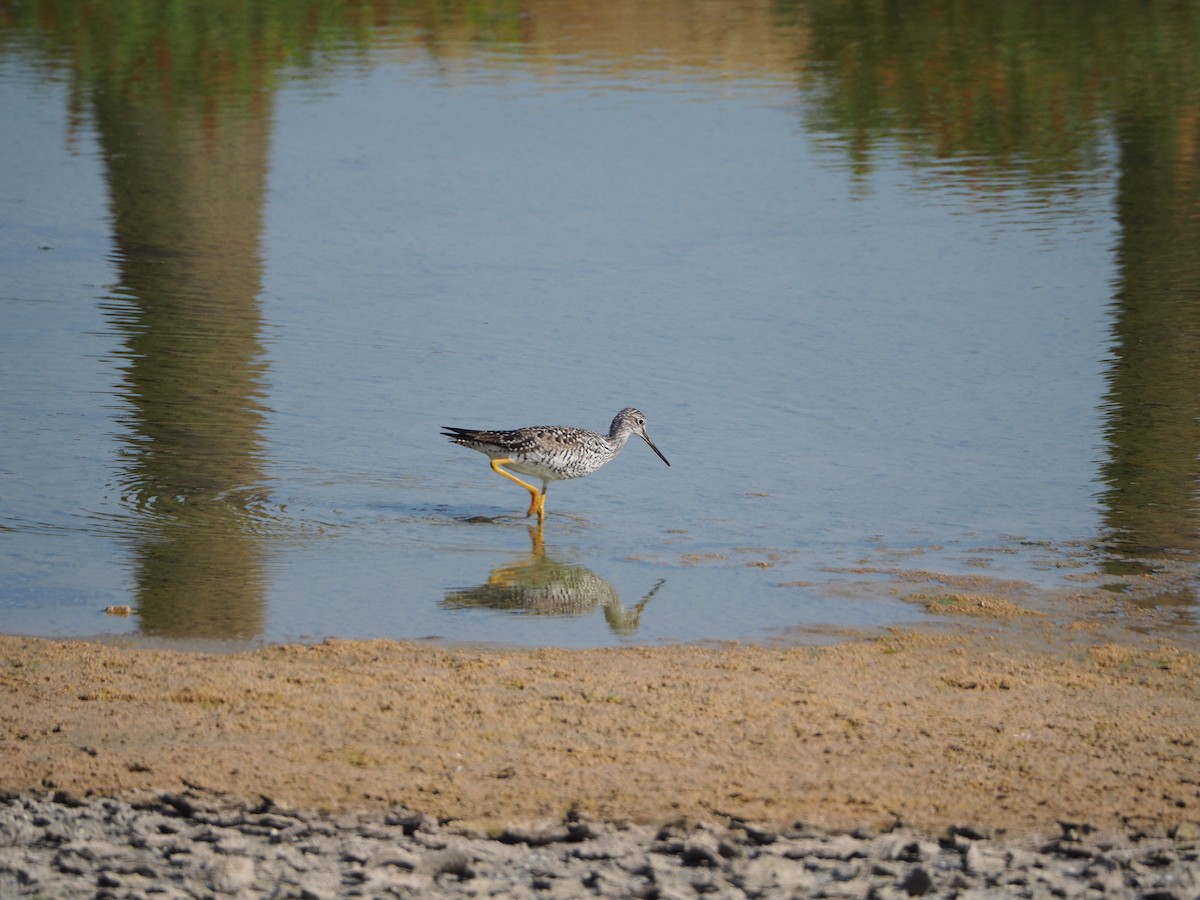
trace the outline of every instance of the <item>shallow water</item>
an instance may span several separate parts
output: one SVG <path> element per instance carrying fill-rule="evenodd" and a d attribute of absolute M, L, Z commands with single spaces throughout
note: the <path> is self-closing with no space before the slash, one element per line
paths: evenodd
<path fill-rule="evenodd" d="M 909 568 L 1065 585 L 1069 575 L 1150 571 L 1163 560 L 1192 572 L 1169 597 L 1192 622 L 1198 530 L 1197 160 L 1177 134 L 1200 77 L 1184 64 L 1169 107 L 1136 96 L 1137 66 L 1109 59 L 1106 39 L 1164 24 L 1122 21 L 1104 5 L 1087 21 L 1009 23 L 1035 42 L 1003 114 L 975 117 L 964 105 L 985 82 L 1001 101 L 988 41 L 958 63 L 960 97 L 942 98 L 918 73 L 960 34 L 930 26 L 918 42 L 903 24 L 744 4 L 589 18 L 569 4 L 532 7 L 518 19 L 429 23 L 403 3 L 391 23 L 330 28 L 318 51 L 248 49 L 247 59 L 275 69 L 233 87 L 203 67 L 155 92 L 126 79 L 144 39 L 137 31 L 110 70 L 53 43 L 42 24 L 13 24 L 0 42 L 0 115 L 23 124 L 0 140 L 0 373 L 0 627 L 9 632 L 54 635 L 123 634 L 242 642 L 372 636 L 579 646 L 683 640 L 818 638 L 830 629 L 914 623 L 928 614 L 901 600 L 887 571 Z M 670 468 L 637 440 L 611 465 L 584 480 L 553 484 L 541 534 L 524 519 L 526 492 L 491 473 L 483 456 L 445 442 L 439 428 L 570 424 L 602 430 L 624 405 L 641 407 Z"/>

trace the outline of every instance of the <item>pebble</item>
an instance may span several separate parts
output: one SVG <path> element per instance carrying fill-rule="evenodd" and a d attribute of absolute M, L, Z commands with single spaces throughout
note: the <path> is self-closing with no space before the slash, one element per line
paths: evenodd
<path fill-rule="evenodd" d="M 812 897 L 835 898 L 1141 897 L 1145 900 L 1195 900 L 1200 894 L 1200 833 L 1192 822 L 1160 834 L 1136 831 L 1117 838 L 1099 836 L 1085 825 L 1063 823 L 1060 833 L 1043 842 L 1008 843 L 971 828 L 955 828 L 935 837 L 901 827 L 882 833 L 829 833 L 800 824 L 782 829 L 747 823 L 720 826 L 701 822 L 651 826 L 568 820 L 509 828 L 491 837 L 406 810 L 327 817 L 314 812 L 282 808 L 265 799 L 252 803 L 188 792 L 149 795 L 129 801 L 65 794 L 0 794 L 0 897 L 190 898 L 217 897 L 338 898 L 342 897 L 503 898 L 763 898 Z"/>

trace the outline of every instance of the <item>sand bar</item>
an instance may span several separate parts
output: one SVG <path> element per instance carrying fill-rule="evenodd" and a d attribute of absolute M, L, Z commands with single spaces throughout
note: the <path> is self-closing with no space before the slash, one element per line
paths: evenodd
<path fill-rule="evenodd" d="M 577 815 L 595 820 L 657 822 L 680 819 L 790 823 L 801 821 L 830 829 L 885 828 L 899 823 L 934 833 L 961 823 L 1009 837 L 1056 830 L 1064 819 L 1108 830 L 1164 833 L 1200 819 L 1200 667 L 1194 646 L 1165 639 L 1114 640 L 1078 628 L 989 622 L 941 633 L 907 632 L 850 640 L 828 647 L 684 646 L 577 651 L 446 647 L 386 641 L 339 641 L 220 654 L 117 647 L 92 642 L 0 637 L 0 790 L 113 796 L 188 788 L 324 811 L 405 807 L 446 820 L 489 828 Z"/>

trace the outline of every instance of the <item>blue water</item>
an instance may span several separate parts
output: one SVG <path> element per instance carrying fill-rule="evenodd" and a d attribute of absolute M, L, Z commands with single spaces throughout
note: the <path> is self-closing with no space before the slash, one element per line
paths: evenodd
<path fill-rule="evenodd" d="M 328 69 L 320 79 L 284 79 L 271 98 L 260 228 L 231 251 L 206 249 L 176 271 L 170 253 L 149 264 L 115 226 L 108 172 L 121 162 L 101 149 L 96 120 L 69 118 L 67 90 L 15 57 L 0 65 L 0 119 L 25 123 L 0 139 L 0 378 L 0 630 L 39 635 L 129 634 L 251 642 L 375 636 L 565 646 L 804 637 L 925 620 L 881 575 L 847 570 L 907 567 L 1062 585 L 1064 574 L 1101 565 L 1105 374 L 1111 362 L 1115 224 L 1113 149 L 1104 145 L 1066 191 L 1045 192 L 998 171 L 990 183 L 962 160 L 915 166 L 902 147 L 883 147 L 867 175 L 849 164 L 835 137 L 806 131 L 804 98 L 786 78 L 573 74 L 554 79 L 480 55 L 452 73 L 414 51 Z M 445 442 L 439 428 L 570 424 L 602 430 L 625 405 L 639 406 L 670 468 L 637 440 L 597 475 L 551 486 L 540 556 L 521 489 L 491 473 L 483 456 Z M 583 593 L 576 608 L 537 608 L 533 584 Z M 219 438 L 206 450 L 189 435 L 199 407 Z M 132 616 L 105 616 L 104 607 L 125 604 Z"/>

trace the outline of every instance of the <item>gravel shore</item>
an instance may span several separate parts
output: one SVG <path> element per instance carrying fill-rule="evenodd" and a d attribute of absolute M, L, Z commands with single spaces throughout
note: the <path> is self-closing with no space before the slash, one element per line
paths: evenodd
<path fill-rule="evenodd" d="M 1178 828 L 1172 835 L 1131 832 L 1122 836 L 1102 836 L 1081 825 L 1062 824 L 1057 836 L 1019 843 L 990 840 L 970 827 L 955 827 L 935 837 L 901 827 L 882 833 L 833 833 L 799 825 L 780 829 L 737 822 L 731 828 L 696 822 L 645 826 L 571 820 L 486 834 L 443 825 L 429 816 L 403 810 L 330 816 L 277 807 L 264 799 L 252 804 L 187 793 L 164 793 L 129 802 L 103 798 L 79 798 L 63 794 L 9 797 L 0 802 L 0 897 L 390 897 L 620 898 L 931 897 L 1134 897 L 1188 900 L 1200 894 L 1200 855 L 1197 828 Z"/>

